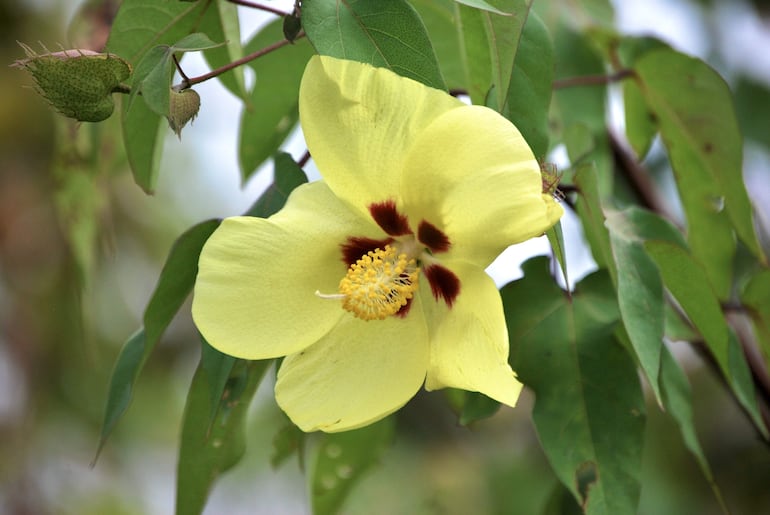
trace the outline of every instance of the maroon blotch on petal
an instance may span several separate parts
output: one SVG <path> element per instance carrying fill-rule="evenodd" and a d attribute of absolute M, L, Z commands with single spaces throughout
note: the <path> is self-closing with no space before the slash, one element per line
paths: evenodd
<path fill-rule="evenodd" d="M 360 258 L 370 252 L 379 248 L 383 248 L 387 245 L 393 242 L 392 238 L 383 239 L 381 240 L 363 237 L 349 237 L 345 243 L 340 245 L 342 253 L 342 260 L 349 266 L 355 263 Z"/>
<path fill-rule="evenodd" d="M 423 271 L 430 285 L 434 297 L 437 301 L 442 298 L 446 303 L 450 308 L 459 294 L 461 285 L 458 277 L 450 270 L 440 265 L 430 265 L 423 268 Z"/>
<path fill-rule="evenodd" d="M 369 206 L 369 210 L 375 222 L 390 236 L 400 236 L 413 233 L 409 226 L 407 217 L 399 213 L 393 200 L 388 200 L 380 203 L 374 203 Z"/>
<path fill-rule="evenodd" d="M 445 252 L 449 250 L 451 243 L 447 235 L 442 231 L 432 224 L 422 219 L 418 227 L 418 240 L 435 253 Z"/>
<path fill-rule="evenodd" d="M 396 316 L 400 318 L 405 318 L 410 310 L 412 305 L 412 302 L 413 298 L 409 298 L 408 300 L 407 298 L 407 303 L 396 312 L 395 315 Z"/>

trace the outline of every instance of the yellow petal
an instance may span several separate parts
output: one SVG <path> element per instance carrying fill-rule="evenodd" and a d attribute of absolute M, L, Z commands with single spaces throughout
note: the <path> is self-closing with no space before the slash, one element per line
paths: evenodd
<path fill-rule="evenodd" d="M 420 299 L 415 299 L 412 308 L 405 318 L 391 317 L 384 320 L 364 321 L 349 315 L 344 316 L 336 327 L 317 343 L 299 353 L 288 356 L 279 370 L 275 391 L 277 402 L 296 425 L 305 431 L 322 430 L 328 432 L 344 431 L 364 426 L 383 418 L 403 406 L 416 393 L 423 383 L 428 363 L 428 335 L 424 317 L 419 306 Z"/>
<path fill-rule="evenodd" d="M 284 209 L 271 218 L 235 217 L 226 219 L 205 244 L 199 260 L 199 270 L 194 289 L 192 312 L 197 327 L 210 344 L 224 353 L 246 359 L 263 359 L 286 355 L 302 349 L 315 342 L 330 330 L 345 312 L 338 301 L 322 299 L 315 295 L 316 290 L 328 293 L 336 293 L 339 281 L 346 273 L 339 246 L 350 235 L 375 237 L 383 234 L 373 224 L 341 203 L 321 181 L 298 187 L 290 196 Z"/>
<path fill-rule="evenodd" d="M 353 61 L 341 60 L 326 56 L 314 56 L 307 66 L 300 88 L 299 103 L 301 125 L 310 152 L 323 178 L 337 195 L 364 211 L 370 203 L 392 199 L 398 202 L 398 186 L 404 158 L 416 135 L 441 114 L 463 104 L 446 93 L 398 75 L 388 70 Z"/>
<path fill-rule="evenodd" d="M 552 226 L 556 224 L 560 220 L 564 213 L 563 207 L 555 200 L 554 195 L 544 193 L 542 197 L 547 209 L 546 217 L 549 221 L 549 225 Z"/>
<path fill-rule="evenodd" d="M 491 278 L 481 269 L 465 263 L 454 262 L 446 264 L 461 280 L 460 292 L 452 307 L 448 308 L 443 302 L 423 302 L 431 336 L 430 361 L 425 388 L 429 390 L 451 387 L 480 392 L 511 407 L 515 405 L 522 387 L 508 363 L 509 342 L 500 295 Z M 421 295 L 431 295 L 427 292 L 421 291 Z"/>
<path fill-rule="evenodd" d="M 408 156 L 401 186 L 405 211 L 410 220 L 419 222 L 424 219 L 443 231 L 449 237 L 451 245 L 450 256 L 472 262 L 484 268 L 509 245 L 540 235 L 555 223 L 562 214 L 562 207 L 542 194 L 542 183 L 539 165 L 519 131 L 507 120 L 492 110 L 479 106 L 466 106 L 446 112 L 420 134 Z"/>

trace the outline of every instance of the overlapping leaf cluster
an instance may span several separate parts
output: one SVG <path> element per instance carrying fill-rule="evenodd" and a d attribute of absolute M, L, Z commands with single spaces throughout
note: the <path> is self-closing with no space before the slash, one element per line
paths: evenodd
<path fill-rule="evenodd" d="M 247 214 L 266 217 L 280 209 L 290 191 L 307 179 L 298 164 L 278 150 L 297 121 L 297 90 L 304 65 L 312 52 L 371 63 L 437 88 L 467 94 L 471 101 L 497 109 L 520 129 L 537 156 L 545 162 L 553 148 L 564 146 L 570 163 L 561 173 L 565 202 L 576 211 L 598 270 L 566 289 L 559 286 L 545 258 L 535 258 L 524 265 L 524 277 L 501 288 L 511 342 L 511 364 L 536 397 L 533 419 L 544 451 L 557 477 L 583 511 L 593 514 L 636 513 L 639 496 L 646 413 L 643 384 L 647 385 L 658 406 L 676 420 L 684 441 L 713 485 L 712 473 L 696 434 L 687 379 L 666 343 L 686 339 L 707 354 L 762 438 L 769 438 L 754 379 L 765 374 L 770 357 L 770 269 L 757 235 L 752 209 L 742 178 L 743 145 L 729 87 L 714 69 L 655 40 L 623 36 L 613 28 L 610 2 L 588 2 L 581 8 L 570 2 L 414 0 L 305 0 L 298 5 L 302 30 L 291 44 L 284 40 L 283 21 L 278 18 L 242 44 L 235 5 L 227 1 L 168 2 L 124 0 L 112 27 L 107 50 L 133 65 L 132 94 L 121 111 L 124 146 L 137 184 L 150 193 L 157 183 L 174 68 L 172 58 L 182 52 L 202 50 L 213 69 L 276 44 L 276 50 L 247 63 L 257 75 L 254 85 L 247 88 L 242 66 L 217 77 L 243 103 L 238 154 L 242 179 L 246 182 L 263 162 L 275 155 L 275 181 Z M 200 513 L 215 479 L 244 455 L 244 414 L 269 363 L 240 361 L 221 355 L 202 342 L 201 362 L 190 387 L 182 428 L 178 475 L 178 513 Z M 172 249 L 144 316 L 144 327 L 127 341 L 113 372 L 101 444 L 126 409 L 142 367 L 193 286 L 199 249 L 219 223 L 214 219 L 187 230 Z M 312 505 L 319 514 L 335 512 L 362 471 L 374 462 L 393 434 L 392 419 L 355 432 L 321 438 L 310 468 Z M 673 218 L 641 163 L 658 134 L 665 150 L 685 218 Z M 464 425 L 496 412 L 496 404 L 481 396 L 454 393 L 451 398 Z M 609 84 L 623 92 L 625 132 L 607 128 Z M 275 462 L 304 447 L 304 437 L 289 426 L 276 439 Z M 738 305 L 754 325 L 752 339 L 740 339 L 725 312 Z M 560 226 L 548 235 L 566 279 L 568 275 Z M 747 361 L 746 349 L 759 349 L 760 360 Z"/>

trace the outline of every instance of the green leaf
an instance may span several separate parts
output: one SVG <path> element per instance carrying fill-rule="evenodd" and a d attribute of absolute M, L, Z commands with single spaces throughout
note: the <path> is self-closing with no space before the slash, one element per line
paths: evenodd
<path fill-rule="evenodd" d="M 226 44 L 225 42 L 221 43 L 216 43 L 206 34 L 199 32 L 195 32 L 188 35 L 171 45 L 168 45 L 168 50 L 173 53 L 176 52 L 191 52 L 212 49 L 220 47 Z"/>
<path fill-rule="evenodd" d="M 609 234 L 606 226 L 599 193 L 598 179 L 595 164 L 581 166 L 574 178 L 580 193 L 576 208 L 587 240 L 591 249 L 594 260 L 600 268 L 608 270 L 615 284 L 617 284 L 617 274 L 612 251 Z"/>
<path fill-rule="evenodd" d="M 476 392 L 470 392 L 464 391 L 464 402 L 460 413 L 459 422 L 462 426 L 468 426 L 475 422 L 492 416 L 499 411 L 501 404 L 497 401 L 483 394 Z"/>
<path fill-rule="evenodd" d="M 584 515 L 584 511 L 578 503 L 570 490 L 560 483 L 555 483 L 545 505 L 539 515 Z"/>
<path fill-rule="evenodd" d="M 746 138 L 759 142 L 766 147 L 770 147 L 770 133 L 767 129 L 767 124 L 762 121 L 770 119 L 770 87 L 766 84 L 748 77 L 740 77 L 735 86 L 736 113 L 743 133 Z"/>
<path fill-rule="evenodd" d="M 459 16 L 469 72 L 469 93 L 474 103 L 483 104 L 491 104 L 502 112 L 507 101 L 512 72 L 520 37 L 530 9 L 531 1 L 523 0 L 495 0 L 495 4 L 505 11 L 513 13 L 513 16 L 502 16 L 489 12 L 463 6 L 459 6 Z M 494 91 L 489 103 L 485 101 L 489 92 Z"/>
<path fill-rule="evenodd" d="M 133 394 L 133 386 L 144 362 L 145 356 L 145 336 L 144 329 L 140 329 L 129 338 L 122 348 L 112 372 L 108 389 L 105 412 L 100 435 L 100 439 L 93 462 L 95 463 L 103 447 L 118 421 L 128 407 Z"/>
<path fill-rule="evenodd" d="M 425 26 L 434 48 L 440 69 L 449 90 L 466 90 L 468 78 L 466 58 L 463 49 L 464 44 L 458 29 L 458 8 L 453 0 L 411 0 L 411 4 L 417 11 Z"/>
<path fill-rule="evenodd" d="M 122 119 L 122 128 L 123 142 L 135 182 L 148 194 L 153 193 L 157 180 L 165 133 L 165 125 L 164 118 L 151 110 L 142 98 L 138 97 L 134 102 L 123 102 Z"/>
<path fill-rule="evenodd" d="M 249 96 L 249 105 L 242 111 L 239 135 L 239 160 L 242 182 L 246 182 L 263 162 L 275 152 L 295 126 L 298 119 L 298 98 L 299 86 L 306 64 L 313 52 L 311 46 L 304 38 L 255 60 L 250 63 L 256 74 L 256 80 Z M 245 51 L 251 53 L 267 46 L 281 38 L 282 30 L 280 19 L 264 27 L 247 45 Z"/>
<path fill-rule="evenodd" d="M 462 4 L 478 9 L 490 12 L 496 14 L 504 16 L 510 16 L 514 13 L 510 12 L 505 12 L 500 10 L 486 2 L 482 0 L 454 0 L 458 3 Z"/>
<path fill-rule="evenodd" d="M 569 280 L 563 234 L 561 222 L 560 220 L 550 229 L 546 231 L 546 235 L 551 246 L 554 255 L 560 266 L 565 283 L 565 284 L 569 290 Z"/>
<path fill-rule="evenodd" d="M 223 397 L 230 375 L 236 362 L 236 358 L 225 354 L 212 347 L 201 336 L 202 346 L 200 364 L 207 376 L 209 389 L 209 402 L 211 407 L 209 421 L 209 430 L 215 419 L 219 406 L 219 402 Z"/>
<path fill-rule="evenodd" d="M 728 376 L 731 387 L 739 402 L 744 408 L 758 430 L 766 440 L 770 439 L 770 434 L 766 425 L 758 404 L 752 373 L 745 356 L 743 348 L 734 331 L 730 329 L 728 335 L 728 342 L 729 372 Z"/>
<path fill-rule="evenodd" d="M 666 286 L 703 337 L 708 348 L 731 387 L 741 405 L 745 408 L 761 433 L 767 438 L 768 433 L 760 414 L 749 369 L 742 351 L 734 335 L 729 329 L 718 300 L 704 269 L 682 245 L 665 241 L 647 240 L 644 245 L 648 253 L 657 264 Z"/>
<path fill-rule="evenodd" d="M 249 216 L 261 217 L 265 218 L 275 213 L 282 208 L 291 192 L 295 188 L 301 184 L 307 182 L 307 177 L 301 169 L 288 153 L 278 152 L 275 157 L 274 176 L 273 184 L 266 190 L 249 210 L 245 214 Z"/>
<path fill-rule="evenodd" d="M 171 82 L 175 67 L 167 47 L 160 46 L 152 49 L 147 53 L 137 67 L 137 71 L 134 75 L 133 79 L 132 96 L 140 93 L 145 105 L 158 115 L 165 116 L 169 113 L 169 98 L 171 86 Z"/>
<path fill-rule="evenodd" d="M 465 426 L 469 426 L 475 422 L 492 416 L 499 411 L 500 403 L 478 392 L 472 392 L 464 390 L 452 388 L 448 388 L 443 391 L 449 405 L 453 411 L 457 414 L 460 425 Z"/>
<path fill-rule="evenodd" d="M 719 363 L 726 375 L 728 370 L 728 328 L 717 297 L 714 292 L 704 270 L 685 249 L 678 245 L 667 242 L 651 240 L 644 242 L 644 246 L 651 257 L 659 267 L 666 286 L 677 300 L 689 318 L 704 338 L 717 363 Z"/>
<path fill-rule="evenodd" d="M 571 299 L 555 285 L 548 272 L 548 258 L 538 257 L 523 263 L 524 278 L 507 285 L 501 290 L 511 344 L 511 362 L 520 379 L 537 393 L 533 417 L 543 449 L 557 476 L 589 514 L 635 513 L 640 491 L 639 481 L 645 422 L 645 406 L 635 364 L 624 348 L 612 337 L 620 316 L 609 276 L 603 272 L 591 274 L 578 284 Z"/>
<path fill-rule="evenodd" d="M 446 89 L 431 43 L 420 18 L 406 0 L 313 0 L 302 5 L 302 23 L 308 38 L 318 53 L 339 58 L 354 60 L 390 69 L 399 74 L 438 89 Z"/>
<path fill-rule="evenodd" d="M 631 344 L 659 404 L 662 404 L 659 380 L 665 321 L 663 282 L 655 262 L 648 256 L 643 245 L 644 240 L 653 238 L 667 240 L 684 245 L 684 241 L 676 229 L 666 221 L 654 214 L 635 207 L 620 211 L 609 211 L 606 215 L 606 225 L 609 230 L 611 246 L 616 267 L 617 287 L 617 295 L 621 316 Z"/>
<path fill-rule="evenodd" d="M 153 346 L 159 339 L 192 290 L 198 270 L 198 259 L 203 246 L 209 237 L 220 224 L 220 220 L 209 220 L 200 223 L 185 231 L 175 242 L 167 258 L 162 270 L 157 284 L 144 313 L 143 322 L 147 335 L 147 339 Z"/>
<path fill-rule="evenodd" d="M 148 50 L 159 45 L 170 45 L 194 31 L 204 10 L 210 6 L 209 2 L 186 3 L 182 2 L 159 2 L 155 0 L 123 0 L 111 28 L 107 48 L 136 65 Z"/>
<path fill-rule="evenodd" d="M 657 127 L 655 123 L 654 117 L 648 108 L 638 84 L 633 81 L 627 80 L 622 83 L 626 133 L 627 139 L 631 147 L 640 161 L 647 155 L 657 132 Z"/>
<path fill-rule="evenodd" d="M 584 11 L 585 14 L 591 17 L 593 23 L 599 24 L 610 27 L 614 26 L 614 11 L 612 3 L 610 0 L 584 0 L 580 2 L 580 6 Z"/>
<path fill-rule="evenodd" d="M 169 115 L 169 98 L 171 90 L 171 81 L 176 68 L 173 58 L 176 53 L 180 53 L 203 50 L 217 47 L 222 45 L 213 42 L 205 35 L 201 33 L 194 33 L 186 36 L 172 45 L 160 45 L 147 52 L 138 65 L 132 81 L 132 96 L 140 93 L 147 106 L 157 114 L 164 116 Z"/>
<path fill-rule="evenodd" d="M 744 287 L 741 297 L 742 302 L 746 308 L 752 320 L 756 336 L 764 355 L 765 362 L 770 370 L 770 270 L 765 269 L 757 273 L 750 278 Z"/>
<path fill-rule="evenodd" d="M 547 155 L 549 144 L 549 135 L 548 118 L 554 73 L 553 46 L 546 27 L 535 13 L 531 12 L 526 20 L 517 49 L 506 99 L 506 104 L 503 114 L 516 125 L 533 151 L 535 156 L 542 159 Z"/>
<path fill-rule="evenodd" d="M 724 512 L 728 513 L 708 462 L 698 439 L 695 429 L 690 386 L 686 376 L 666 346 L 664 346 L 662 354 L 660 380 L 664 409 L 675 420 L 679 427 L 686 447 L 694 456 Z"/>
<path fill-rule="evenodd" d="M 486 29 L 483 22 L 483 18 L 476 10 L 454 4 L 454 18 L 460 40 L 460 47 L 463 67 L 465 87 L 473 104 L 486 105 L 488 100 L 496 100 L 497 96 L 489 95 L 492 84 L 492 64 L 490 56 L 490 47 L 488 46 Z"/>
<path fill-rule="evenodd" d="M 144 326 L 128 340 L 121 351 L 110 379 L 110 383 L 99 445 L 100 451 L 117 422 L 126 410 L 132 395 L 134 385 L 146 361 L 165 330 L 191 291 L 195 280 L 198 258 L 203 245 L 219 224 L 215 219 L 194 226 L 180 236 L 174 244 L 165 263 L 155 289 L 144 314 Z"/>
<path fill-rule="evenodd" d="M 394 428 L 393 418 L 389 417 L 381 421 L 357 430 L 330 434 L 324 434 L 311 462 L 310 483 L 312 512 L 316 515 L 337 514 L 345 499 L 356 482 L 360 480 L 365 471 L 378 460 L 384 450 L 392 440 Z"/>
<path fill-rule="evenodd" d="M 624 80 L 622 84 L 626 132 L 627 139 L 639 160 L 643 159 L 648 152 L 658 131 L 654 115 L 649 109 L 638 84 L 632 80 Z M 669 48 L 666 44 L 657 39 L 650 37 L 627 37 L 622 38 L 617 48 L 617 52 L 626 67 L 631 67 L 641 55 L 652 50 L 663 48 Z"/>
<path fill-rule="evenodd" d="M 244 56 L 244 50 L 241 44 L 240 29 L 237 4 L 231 2 L 217 1 L 214 8 L 207 9 L 202 19 L 198 29 L 208 35 L 212 40 L 224 42 L 224 46 L 205 50 L 203 55 L 206 61 L 212 68 L 217 68 L 238 60 Z M 246 100 L 247 96 L 243 67 L 239 66 L 218 76 L 217 79 L 230 91 L 239 98 Z"/>
<path fill-rule="evenodd" d="M 300 466 L 302 469 L 302 455 L 305 443 L 305 433 L 295 425 L 285 416 L 285 424 L 274 436 L 272 444 L 272 452 L 270 458 L 270 463 L 273 468 L 277 468 L 291 456 L 296 453 L 300 460 Z"/>
<path fill-rule="evenodd" d="M 699 337 L 696 330 L 692 326 L 684 315 L 676 310 L 670 303 L 667 303 L 665 309 L 665 336 L 668 341 L 684 341 L 691 342 L 696 341 Z"/>
<path fill-rule="evenodd" d="M 218 381 L 217 377 L 211 378 L 202 363 L 196 371 L 189 390 L 183 418 L 177 474 L 176 514 L 181 515 L 196 515 L 202 513 L 210 490 L 217 478 L 240 460 L 245 452 L 245 425 L 248 408 L 259 384 L 272 360 L 256 361 L 237 360 L 228 377 L 226 386 L 215 406 L 211 406 L 212 381 Z M 209 423 L 212 410 L 217 411 L 213 423 Z"/>
<path fill-rule="evenodd" d="M 136 67 L 146 52 L 157 45 L 170 45 L 193 31 L 204 10 L 210 6 L 210 2 L 158 2 L 154 0 L 124 0 L 113 22 L 107 44 L 110 51 L 123 57 Z M 135 182 L 147 193 L 153 192 L 157 180 L 164 139 L 164 122 L 163 117 L 149 109 L 140 96 L 132 102 L 124 102 L 122 113 L 123 137 L 124 144 Z"/>
<path fill-rule="evenodd" d="M 742 178 L 742 142 L 728 86 L 716 72 L 703 62 L 668 49 L 650 51 L 637 61 L 635 67 L 638 83 L 650 109 L 654 113 L 663 140 L 667 148 L 688 222 L 688 240 L 693 253 L 703 264 L 720 299 L 726 299 L 730 292 L 732 262 L 735 250 L 730 222 L 740 238 L 757 257 L 763 259 L 753 225 L 751 208 Z"/>
<path fill-rule="evenodd" d="M 142 92 L 141 97 L 149 107 L 158 102 L 153 99 L 147 100 L 159 90 L 169 90 L 171 69 L 165 68 L 166 72 L 164 76 L 164 64 L 167 60 L 166 46 L 157 46 L 147 51 L 137 65 L 131 79 L 132 88 L 129 106 L 139 97 L 139 93 L 145 80 L 150 86 L 147 92 Z M 159 114 L 166 114 L 163 112 L 158 112 L 157 109 L 152 109 Z"/>

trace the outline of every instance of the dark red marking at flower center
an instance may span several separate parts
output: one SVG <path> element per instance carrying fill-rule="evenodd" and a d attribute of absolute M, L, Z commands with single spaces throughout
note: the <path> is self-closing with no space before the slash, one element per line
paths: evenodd
<path fill-rule="evenodd" d="M 432 224 L 422 219 L 418 227 L 418 240 L 434 253 L 439 253 L 448 251 L 451 246 L 451 243 L 447 235 L 442 231 Z"/>
<path fill-rule="evenodd" d="M 409 298 L 411 299 L 408 299 L 406 304 L 399 309 L 394 315 L 400 318 L 406 318 L 407 315 L 411 308 L 412 304 L 413 298 Z"/>
<path fill-rule="evenodd" d="M 423 271 L 430 285 L 434 297 L 437 301 L 442 298 L 446 301 L 447 306 L 451 308 L 453 303 L 459 294 L 461 285 L 458 277 L 450 270 L 440 265 L 430 265 L 423 268 Z"/>
<path fill-rule="evenodd" d="M 364 255 L 379 248 L 381 249 L 394 241 L 391 237 L 381 240 L 363 237 L 349 237 L 345 243 L 340 245 L 342 252 L 342 258 L 348 267 L 355 263 Z"/>
<path fill-rule="evenodd" d="M 390 236 L 401 236 L 413 233 L 409 226 L 407 217 L 399 213 L 394 200 L 388 200 L 383 202 L 374 203 L 369 206 L 369 210 L 376 223 Z"/>

